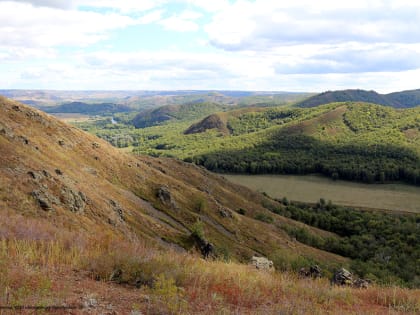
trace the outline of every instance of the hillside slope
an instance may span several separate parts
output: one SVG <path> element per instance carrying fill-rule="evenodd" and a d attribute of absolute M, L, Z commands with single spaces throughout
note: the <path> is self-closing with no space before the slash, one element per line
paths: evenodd
<path fill-rule="evenodd" d="M 264 223 L 251 218 L 258 213 L 271 213 L 263 207 L 264 197 L 227 181 L 196 166 L 169 159 L 156 159 L 148 157 L 138 157 L 122 153 L 104 141 L 21 104 L 1 98 L 0 141 L 1 164 L 0 207 L 9 212 L 47 220 L 57 226 L 80 229 L 86 231 L 101 229 L 110 233 L 143 238 L 188 247 L 186 240 L 191 233 L 193 224 L 199 219 L 204 225 L 204 230 L 217 249 L 229 251 L 232 258 L 247 259 L 256 251 L 267 256 L 274 248 L 289 247 L 289 240 L 284 231 L 271 224 L 267 229 Z M 333 261 L 343 261 L 341 258 L 294 243 L 292 250 L 320 257 L 328 257 Z M 298 224 L 279 216 L 275 216 L 279 223 Z M 247 209 L 247 216 L 238 215 L 236 211 L 241 208 Z"/>

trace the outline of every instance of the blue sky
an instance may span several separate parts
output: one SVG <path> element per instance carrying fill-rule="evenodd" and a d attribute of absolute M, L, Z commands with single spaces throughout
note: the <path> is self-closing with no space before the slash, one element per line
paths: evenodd
<path fill-rule="evenodd" d="M 71 0 L 8 1 L 0 0 L 0 89 L 51 89 L 98 90 L 194 89 L 305 91 L 318 92 L 328 90 L 350 88 L 374 89 L 383 92 L 420 88 L 418 80 L 420 73 L 420 2 L 411 0 L 380 0 L 324 1 L 296 0 L 292 1 L 242 0 Z"/>

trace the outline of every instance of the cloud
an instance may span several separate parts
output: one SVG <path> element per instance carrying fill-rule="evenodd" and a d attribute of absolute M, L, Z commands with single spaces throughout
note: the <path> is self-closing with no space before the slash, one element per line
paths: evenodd
<path fill-rule="evenodd" d="M 325 46 L 321 48 L 311 49 L 316 53 L 310 53 L 305 56 L 301 56 L 287 59 L 280 58 L 275 64 L 276 72 L 284 74 L 314 74 L 337 73 L 353 73 L 376 72 L 397 72 L 411 70 L 420 68 L 420 61 L 418 57 L 420 53 L 420 45 L 416 44 L 393 45 L 383 44 L 369 45 L 345 44 L 334 47 Z M 296 51 L 300 49 L 310 49 L 310 46 L 295 46 Z"/>
<path fill-rule="evenodd" d="M 0 44 L 3 48 L 4 46 L 27 47 L 52 47 L 64 45 L 65 46 L 86 46 L 97 42 L 107 38 L 108 33 L 113 30 L 136 24 L 138 22 L 130 17 L 118 15 L 114 13 L 106 14 L 102 14 L 93 12 L 67 11 L 44 7 L 34 7 L 28 4 L 8 2 L 0 2 Z M 17 19 L 14 12 L 19 12 L 19 18 Z"/>
<path fill-rule="evenodd" d="M 332 1 L 318 1 L 296 0 L 292 2 L 260 0 L 251 2 L 240 0 L 233 3 L 225 10 L 214 15 L 212 21 L 205 27 L 211 43 L 216 47 L 228 50 L 244 50 L 248 49 L 259 50 L 267 49 L 281 45 L 289 45 L 303 43 L 342 43 L 350 41 L 368 43 L 412 43 L 420 41 L 420 3 L 412 1 L 406 1 L 406 5 L 398 5 L 398 1 L 361 1 L 357 0 L 344 2 Z"/>
<path fill-rule="evenodd" d="M 199 24 L 195 21 L 201 17 L 202 17 L 202 14 L 197 12 L 191 11 L 184 11 L 179 14 L 173 15 L 168 18 L 164 19 L 159 22 L 166 30 L 182 32 L 195 31 L 199 30 Z"/>

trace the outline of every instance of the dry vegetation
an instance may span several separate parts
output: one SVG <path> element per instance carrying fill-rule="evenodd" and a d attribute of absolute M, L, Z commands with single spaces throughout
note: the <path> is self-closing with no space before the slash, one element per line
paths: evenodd
<path fill-rule="evenodd" d="M 331 286 L 326 279 L 311 280 L 298 278 L 295 274 L 261 272 L 249 266 L 230 262 L 206 261 L 193 254 L 158 249 L 139 241 L 131 242 L 107 235 L 85 236 L 74 243 L 75 234 L 69 233 L 53 234 L 58 231 L 44 232 L 50 228 L 39 223 L 32 233 L 43 234 L 45 240 L 9 239 L 0 241 L 1 280 L 0 285 L 0 304 L 18 307 L 23 305 L 40 307 L 61 306 L 72 308 L 74 313 L 86 312 L 92 302 L 91 309 L 101 310 L 108 315 L 114 311 L 123 314 L 135 310 L 148 314 L 335 314 L 417 314 L 420 310 L 420 291 L 403 289 L 395 287 L 374 287 L 364 290 Z M 122 270 L 121 275 L 111 282 L 110 278 L 116 270 Z M 28 223 L 24 218 L 14 219 L 21 227 Z M 119 299 L 125 299 L 125 303 L 119 303 Z M 55 314 L 61 310 L 52 310 Z"/>

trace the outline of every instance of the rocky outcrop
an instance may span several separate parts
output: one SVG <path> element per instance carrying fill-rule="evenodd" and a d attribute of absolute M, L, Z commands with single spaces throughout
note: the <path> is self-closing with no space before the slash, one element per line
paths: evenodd
<path fill-rule="evenodd" d="M 334 284 L 344 286 L 351 286 L 357 288 L 365 289 L 368 288 L 371 282 L 370 280 L 366 279 L 359 278 L 355 279 L 353 274 L 349 271 L 344 268 L 342 268 L 336 272 L 333 277 L 332 282 Z"/>
<path fill-rule="evenodd" d="M 253 256 L 251 259 L 250 263 L 253 267 L 254 265 L 256 269 L 266 271 L 273 271 L 275 270 L 273 262 L 264 257 Z"/>

